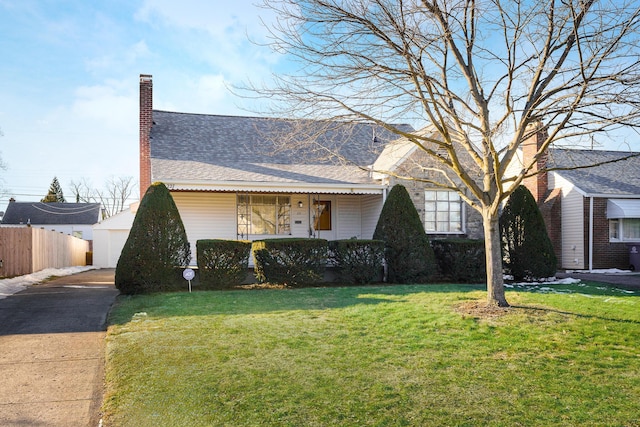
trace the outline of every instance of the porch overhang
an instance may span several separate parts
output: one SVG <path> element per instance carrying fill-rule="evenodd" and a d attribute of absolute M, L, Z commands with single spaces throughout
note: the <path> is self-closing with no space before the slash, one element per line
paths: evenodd
<path fill-rule="evenodd" d="M 607 219 L 634 218 L 640 218 L 640 199 L 607 199 Z"/>
<path fill-rule="evenodd" d="M 264 193 L 318 194 L 353 194 L 364 195 L 383 194 L 387 186 L 382 184 L 322 183 L 299 183 L 277 182 L 256 182 L 208 181 L 205 182 L 161 180 L 167 187 L 171 191 L 221 192 Z"/>

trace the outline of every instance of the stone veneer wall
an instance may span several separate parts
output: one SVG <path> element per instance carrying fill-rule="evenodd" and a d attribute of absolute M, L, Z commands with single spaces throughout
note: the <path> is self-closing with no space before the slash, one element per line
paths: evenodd
<path fill-rule="evenodd" d="M 433 234 L 429 233 L 429 238 L 434 238 L 457 237 L 475 239 L 483 239 L 484 235 L 481 215 L 474 209 L 465 205 L 465 215 L 466 225 L 464 234 Z M 404 185 L 408 192 L 417 210 L 423 225 L 424 223 L 425 190 L 433 188 L 422 182 L 392 178 L 390 183 L 391 185 L 400 184 Z"/>

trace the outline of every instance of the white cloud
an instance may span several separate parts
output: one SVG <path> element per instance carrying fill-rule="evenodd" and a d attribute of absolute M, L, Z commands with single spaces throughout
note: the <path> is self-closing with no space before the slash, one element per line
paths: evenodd
<path fill-rule="evenodd" d="M 267 22 L 273 19 L 273 14 L 255 6 L 255 0 L 220 1 L 216 2 L 205 0 L 182 0 L 178 2 L 171 0 L 145 0 L 136 15 L 137 19 L 148 22 L 157 17 L 167 25 L 185 29 L 206 31 L 218 39 L 244 39 L 246 34 L 264 38 L 265 30 L 260 20 Z"/>
<path fill-rule="evenodd" d="M 272 67 L 277 64 L 280 56 L 272 52 L 269 48 L 255 43 L 265 43 L 267 32 L 262 21 L 266 24 L 274 20 L 273 13 L 257 7 L 252 3 L 256 0 L 240 0 L 232 2 L 213 2 L 197 0 L 186 0 L 178 3 L 172 0 L 145 0 L 135 17 L 151 26 L 165 27 L 169 37 L 164 46 L 175 43 L 177 51 L 193 64 L 204 64 L 209 70 L 205 70 L 204 74 L 210 74 L 210 70 L 224 76 L 225 81 L 234 83 L 249 80 L 260 80 L 263 76 L 271 74 Z M 154 47 L 154 41 L 148 40 L 152 51 L 161 47 Z"/>
<path fill-rule="evenodd" d="M 219 74 L 217 75 L 209 75 L 201 76 L 198 81 L 196 91 L 199 97 L 210 100 L 219 100 L 224 98 L 227 94 L 227 90 L 224 77 Z"/>
<path fill-rule="evenodd" d="M 111 81 L 103 85 L 83 86 L 76 89 L 74 102 L 70 109 L 73 117 L 81 119 L 86 119 L 99 122 L 108 127 L 119 130 L 127 129 L 133 132 L 137 130 L 138 111 L 137 98 L 134 92 L 129 91 L 124 88 L 121 82 Z"/>
<path fill-rule="evenodd" d="M 100 72 L 113 73 L 114 70 L 130 69 L 136 66 L 139 62 L 152 56 L 146 41 L 141 40 L 129 46 L 124 48 L 113 47 L 101 55 L 90 58 L 85 61 L 85 65 L 90 72 Z"/>

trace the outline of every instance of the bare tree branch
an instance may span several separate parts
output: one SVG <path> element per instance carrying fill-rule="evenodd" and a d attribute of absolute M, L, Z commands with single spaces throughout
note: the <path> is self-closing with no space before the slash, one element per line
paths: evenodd
<path fill-rule="evenodd" d="M 329 119 L 343 123 L 374 122 L 413 144 L 430 160 L 417 170 L 430 176 L 404 176 L 456 191 L 483 216 L 488 258 L 489 301 L 505 305 L 496 227 L 500 205 L 526 177 L 534 175 L 536 162 L 552 145 L 577 143 L 592 136 L 607 136 L 620 129 L 640 129 L 640 4 L 635 0 L 372 0 L 264 0 L 264 6 L 275 11 L 279 19 L 271 29 L 270 47 L 296 60 L 299 68 L 274 77 L 275 83 L 267 87 L 247 86 L 253 96 L 271 100 L 275 116 Z M 523 143 L 536 132 L 541 122 L 548 133 L 538 151 L 517 176 L 507 176 L 507 166 L 515 159 Z M 437 130 L 438 138 L 427 132 L 410 132 L 394 123 L 413 123 L 416 128 L 431 127 Z"/>
<path fill-rule="evenodd" d="M 93 187 L 91 183 L 84 178 L 77 182 L 73 181 L 71 183 L 72 192 L 76 202 L 93 203 L 100 203 L 102 206 L 102 219 L 108 218 L 124 210 L 135 188 L 133 177 L 109 177 L 105 183 L 103 189 L 97 189 Z"/>

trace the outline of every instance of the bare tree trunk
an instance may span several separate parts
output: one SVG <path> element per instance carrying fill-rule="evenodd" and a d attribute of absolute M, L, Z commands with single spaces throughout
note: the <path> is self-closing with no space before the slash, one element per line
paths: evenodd
<path fill-rule="evenodd" d="M 508 307 L 509 305 L 506 299 L 504 287 L 504 281 L 502 269 L 502 258 L 499 227 L 499 218 L 497 213 L 493 213 L 489 209 L 485 209 L 482 213 L 483 219 L 486 258 L 487 280 L 487 301 L 489 305 L 504 307 Z"/>

